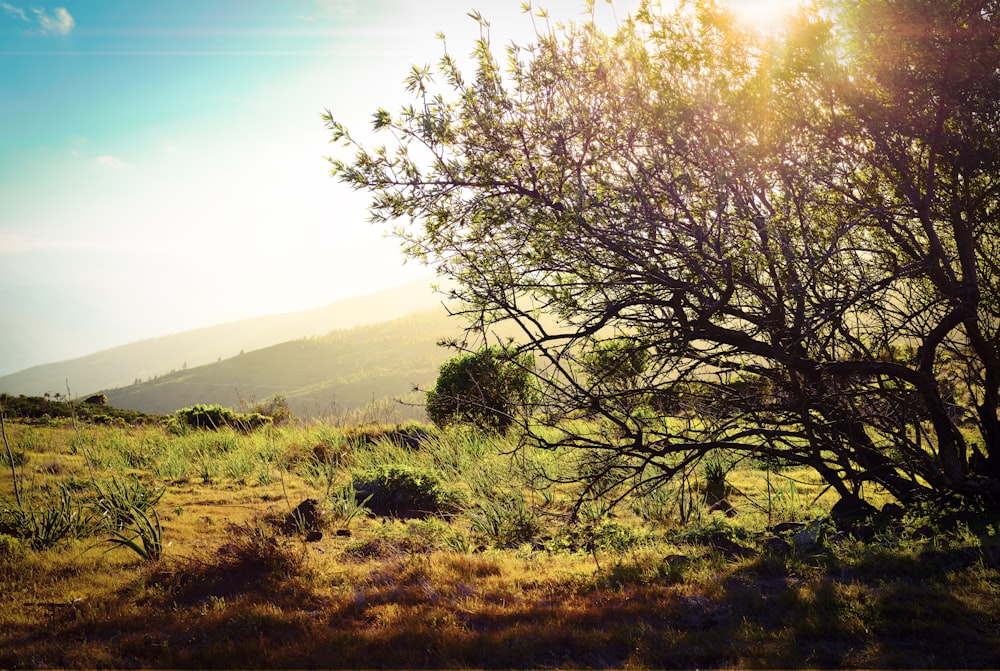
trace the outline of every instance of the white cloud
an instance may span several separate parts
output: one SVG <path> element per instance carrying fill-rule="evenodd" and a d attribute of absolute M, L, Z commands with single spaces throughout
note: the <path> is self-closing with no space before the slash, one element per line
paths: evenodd
<path fill-rule="evenodd" d="M 24 10 L 13 6 L 5 2 L 0 2 L 0 7 L 7 12 L 18 18 L 22 21 L 27 22 L 28 18 Z"/>
<path fill-rule="evenodd" d="M 22 8 L 0 1 L 0 8 L 23 22 L 36 25 L 41 34 L 68 35 L 76 25 L 75 20 L 66 8 L 58 7 L 54 9 L 52 15 L 48 14 L 45 10 L 32 7 L 30 11 L 34 16 L 32 17 Z"/>
<path fill-rule="evenodd" d="M 131 170 L 135 167 L 119 158 L 111 155 L 101 155 L 96 158 L 96 162 L 100 165 L 109 168 L 119 170 Z"/>
<path fill-rule="evenodd" d="M 42 32 L 46 34 L 67 35 L 72 31 L 75 26 L 75 20 L 65 7 L 57 7 L 54 11 L 54 16 L 49 16 L 44 10 L 38 9 L 32 9 L 36 16 L 38 24 Z"/>

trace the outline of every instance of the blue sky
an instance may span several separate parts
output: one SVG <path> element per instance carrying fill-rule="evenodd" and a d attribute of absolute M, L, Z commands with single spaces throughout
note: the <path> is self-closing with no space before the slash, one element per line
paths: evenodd
<path fill-rule="evenodd" d="M 358 135 L 377 106 L 393 109 L 406 100 L 401 83 L 411 65 L 437 61 L 443 48 L 434 33 L 444 31 L 453 54 L 468 54 L 479 31 L 465 13 L 475 6 L 491 21 L 496 43 L 530 40 L 531 24 L 517 0 L 261 0 L 0 0 L 0 302 L 5 307 L 0 335 L 0 374 L 137 340 L 252 316 L 299 310 L 392 286 L 428 273 L 427 269 L 403 264 L 396 242 L 365 222 L 365 198 L 329 178 L 325 156 L 332 151 L 319 115 L 328 107 Z M 553 0 L 541 3 L 557 18 L 579 18 L 583 0 Z M 625 14 L 636 0 L 621 0 L 614 9 Z M 740 0 L 753 5 L 777 0 Z"/>

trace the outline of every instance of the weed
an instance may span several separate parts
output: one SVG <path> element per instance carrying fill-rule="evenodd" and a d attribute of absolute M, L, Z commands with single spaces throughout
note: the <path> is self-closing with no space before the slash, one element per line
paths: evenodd
<path fill-rule="evenodd" d="M 341 471 L 336 453 L 330 453 L 323 451 L 314 458 L 307 461 L 300 469 L 300 476 L 311 486 L 317 489 L 323 489 L 325 497 L 329 497 L 333 483 Z"/>
<path fill-rule="evenodd" d="M 257 468 L 258 464 L 257 459 L 246 450 L 237 450 L 226 455 L 226 459 L 221 463 L 221 469 L 223 476 L 230 480 L 239 484 L 247 484 L 250 476 Z"/>
<path fill-rule="evenodd" d="M 0 570 L 16 567 L 26 558 L 29 548 L 22 539 L 4 533 L 0 533 Z"/>
<path fill-rule="evenodd" d="M 24 540 L 34 549 L 43 549 L 52 547 L 65 540 L 83 538 L 92 534 L 98 527 L 100 523 L 65 486 L 59 484 L 54 500 L 37 502 L 38 494 L 29 495 L 22 505 L 0 499 L 0 533 L 10 535 Z"/>
<path fill-rule="evenodd" d="M 473 534 L 477 539 L 494 547 L 516 547 L 531 540 L 537 536 L 541 528 L 537 514 L 525 501 L 523 494 L 519 492 L 510 492 L 492 501 L 484 501 L 467 513 L 470 521 Z"/>
<path fill-rule="evenodd" d="M 167 589 L 173 599 L 183 604 L 225 604 L 227 597 L 257 591 L 266 591 L 302 573 L 305 567 L 305 556 L 297 543 L 279 537 L 273 526 L 258 518 L 239 524 L 229 524 L 226 528 L 227 541 L 211 554 L 202 559 L 184 559 L 179 570 L 171 570 L 167 567 L 159 567 L 153 575 L 153 583 Z"/>
<path fill-rule="evenodd" d="M 217 549 L 218 567 L 239 578 L 246 579 L 254 578 L 264 582 L 286 578 L 300 571 L 304 565 L 304 555 L 286 542 L 281 541 L 264 524 L 250 522 L 240 525 L 228 525 L 227 530 L 229 541 Z"/>
<path fill-rule="evenodd" d="M 369 509 L 366 507 L 374 494 L 369 494 L 366 498 L 359 500 L 357 489 L 349 483 L 335 490 L 326 497 L 326 508 L 329 512 L 332 520 L 345 527 L 349 525 L 353 519 L 363 517 L 369 514 Z"/>
<path fill-rule="evenodd" d="M 123 478 L 113 475 L 104 481 L 93 481 L 91 485 L 95 495 L 94 508 L 113 532 L 119 530 L 138 521 L 136 517 L 148 514 L 164 495 L 165 487 L 153 488 L 137 479 Z"/>
<path fill-rule="evenodd" d="M 136 508 L 130 513 L 131 520 L 129 524 L 120 528 L 111 529 L 111 538 L 104 541 L 113 545 L 108 551 L 119 547 L 128 548 L 147 561 L 155 561 L 161 557 L 163 549 L 163 533 L 158 515 L 154 509 L 142 510 Z"/>
<path fill-rule="evenodd" d="M 218 467 L 217 463 L 208 452 L 200 449 L 196 453 L 195 464 L 199 476 L 204 484 L 211 484 L 218 478 Z"/>
<path fill-rule="evenodd" d="M 29 461 L 26 452 L 20 448 L 16 450 L 12 449 L 8 452 L 6 451 L 0 452 L 0 466 L 7 467 L 13 466 L 18 467 L 22 467 Z"/>
<path fill-rule="evenodd" d="M 177 481 L 186 479 L 189 475 L 191 468 L 189 458 L 179 450 L 171 450 L 161 454 L 154 464 L 152 470 L 155 475 Z"/>
<path fill-rule="evenodd" d="M 408 520 L 404 523 L 397 521 L 380 525 L 369 538 L 349 544 L 344 550 L 344 554 L 347 558 L 357 560 L 396 558 L 415 555 L 424 555 L 443 550 L 466 552 L 468 548 L 468 541 L 448 525 L 433 517 L 421 520 Z"/>

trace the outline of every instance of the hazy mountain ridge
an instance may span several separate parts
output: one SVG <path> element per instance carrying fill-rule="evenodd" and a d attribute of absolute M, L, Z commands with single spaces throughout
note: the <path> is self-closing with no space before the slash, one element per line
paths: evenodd
<path fill-rule="evenodd" d="M 443 306 L 387 322 L 331 332 L 323 336 L 295 340 L 248 352 L 214 363 L 171 373 L 148 381 L 105 391 L 112 406 L 152 413 L 170 413 L 182 407 L 200 403 L 238 407 L 243 402 L 263 401 L 276 394 L 284 395 L 295 417 L 308 417 L 352 410 L 381 399 L 407 399 L 419 404 L 422 399 L 412 393 L 414 385 L 425 388 L 434 382 L 440 363 L 455 353 L 436 344 L 443 338 L 457 335 L 461 328 L 460 321 L 450 317 Z M 409 417 L 423 412 L 421 408 L 401 413 Z"/>
<path fill-rule="evenodd" d="M 285 342 L 328 333 L 335 329 L 349 329 L 356 326 L 383 322 L 414 312 L 440 306 L 442 297 L 431 290 L 430 279 L 414 281 L 386 291 L 352 298 L 310 310 L 248 319 L 140 341 L 107 349 L 82 357 L 33 367 L 0 377 L 0 391 L 16 394 L 41 395 L 45 393 L 66 393 L 67 384 L 74 395 L 131 385 L 135 382 L 237 356 L 241 352 L 256 350 Z"/>

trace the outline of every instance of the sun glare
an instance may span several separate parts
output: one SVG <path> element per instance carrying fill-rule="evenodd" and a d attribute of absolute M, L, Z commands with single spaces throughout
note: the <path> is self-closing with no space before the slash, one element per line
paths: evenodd
<path fill-rule="evenodd" d="M 801 3 L 801 0 L 728 0 L 728 4 L 738 19 L 754 31 L 762 33 L 771 33 L 780 29 Z"/>

